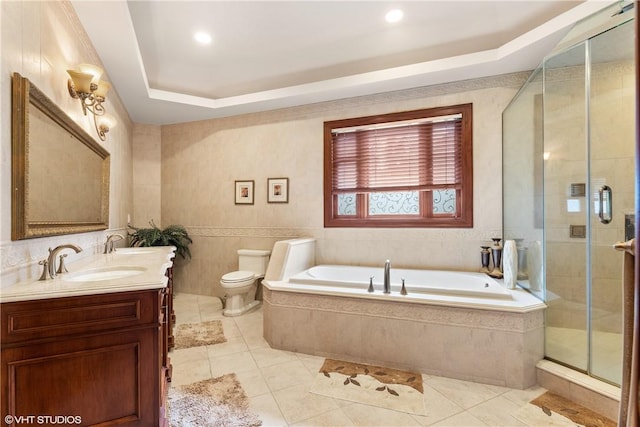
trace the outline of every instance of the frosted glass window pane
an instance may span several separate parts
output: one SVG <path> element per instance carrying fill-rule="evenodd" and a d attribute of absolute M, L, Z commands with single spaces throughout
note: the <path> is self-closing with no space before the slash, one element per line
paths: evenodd
<path fill-rule="evenodd" d="M 405 191 L 403 192 L 385 192 L 369 193 L 369 215 L 419 215 L 419 191 Z"/>
<path fill-rule="evenodd" d="M 356 193 L 344 193 L 337 195 L 337 201 L 338 215 L 356 215 Z"/>
<path fill-rule="evenodd" d="M 443 189 L 441 190 L 433 190 L 433 214 L 456 214 L 456 189 Z"/>

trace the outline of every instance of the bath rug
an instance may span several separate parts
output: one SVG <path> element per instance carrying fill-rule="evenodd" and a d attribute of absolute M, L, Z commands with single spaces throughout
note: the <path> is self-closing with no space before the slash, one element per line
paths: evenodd
<path fill-rule="evenodd" d="M 325 359 L 324 365 L 320 368 L 310 392 L 321 395 L 418 415 L 426 415 L 423 396 L 422 375 L 419 373 L 384 367 L 361 364 L 331 359 Z"/>
<path fill-rule="evenodd" d="M 551 392 L 546 392 L 523 407 L 513 416 L 527 425 L 562 426 L 606 427 L 616 427 L 616 423 L 608 418 L 589 409 Z"/>
<path fill-rule="evenodd" d="M 183 386 L 174 387 L 170 386 L 168 394 L 168 418 L 170 427 L 190 427 L 221 426 L 246 427 L 262 425 L 261 418 L 249 411 L 249 400 L 237 379 L 236 375 L 232 373 Z"/>
<path fill-rule="evenodd" d="M 177 325 L 176 329 L 174 333 L 175 339 L 175 349 L 179 349 L 223 343 L 227 341 L 224 335 L 222 323 L 220 320 L 215 320 L 211 321 Z"/>

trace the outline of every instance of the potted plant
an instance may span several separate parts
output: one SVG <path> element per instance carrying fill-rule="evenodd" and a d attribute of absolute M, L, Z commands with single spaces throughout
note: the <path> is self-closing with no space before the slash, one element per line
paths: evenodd
<path fill-rule="evenodd" d="M 130 238 L 130 245 L 146 247 L 153 246 L 175 246 L 177 255 L 178 253 L 183 259 L 192 257 L 188 246 L 192 241 L 184 227 L 180 225 L 170 225 L 162 229 L 158 228 L 152 220 L 149 223 L 151 228 L 141 228 L 135 227 L 130 224 L 127 226 L 135 231 L 128 234 Z"/>

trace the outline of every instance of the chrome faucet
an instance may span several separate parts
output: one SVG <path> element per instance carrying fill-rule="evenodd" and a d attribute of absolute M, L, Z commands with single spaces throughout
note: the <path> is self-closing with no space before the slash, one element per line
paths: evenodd
<path fill-rule="evenodd" d="M 112 253 L 115 249 L 114 248 L 114 241 L 120 240 L 124 239 L 124 236 L 120 234 L 116 233 L 107 236 L 104 249 L 104 254 Z"/>
<path fill-rule="evenodd" d="M 49 248 L 49 255 L 47 265 L 49 272 L 49 276 L 53 279 L 57 275 L 56 268 L 56 258 L 59 252 L 64 249 L 73 249 L 77 254 L 83 250 L 81 248 L 75 245 L 71 244 L 66 244 L 64 245 L 60 245 L 53 249 Z"/>
<path fill-rule="evenodd" d="M 384 267 L 384 274 L 383 293 L 385 294 L 389 294 L 391 293 L 390 274 L 390 260 L 386 260 Z"/>

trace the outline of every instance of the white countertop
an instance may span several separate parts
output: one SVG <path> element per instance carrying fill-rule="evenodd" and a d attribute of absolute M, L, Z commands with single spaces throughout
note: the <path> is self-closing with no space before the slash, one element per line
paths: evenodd
<path fill-rule="evenodd" d="M 17 283 L 0 290 L 0 303 L 75 296 L 100 294 L 164 288 L 167 284 L 166 270 L 173 265 L 172 259 L 175 255 L 175 246 L 163 246 L 162 247 L 118 248 L 111 254 L 100 254 L 88 256 L 76 262 L 67 264 L 68 273 L 56 275 L 55 279 L 25 281 Z M 139 270 L 138 274 L 117 278 L 108 278 L 101 280 L 78 280 L 80 275 L 103 269 L 116 269 L 120 267 L 124 270 Z"/>

